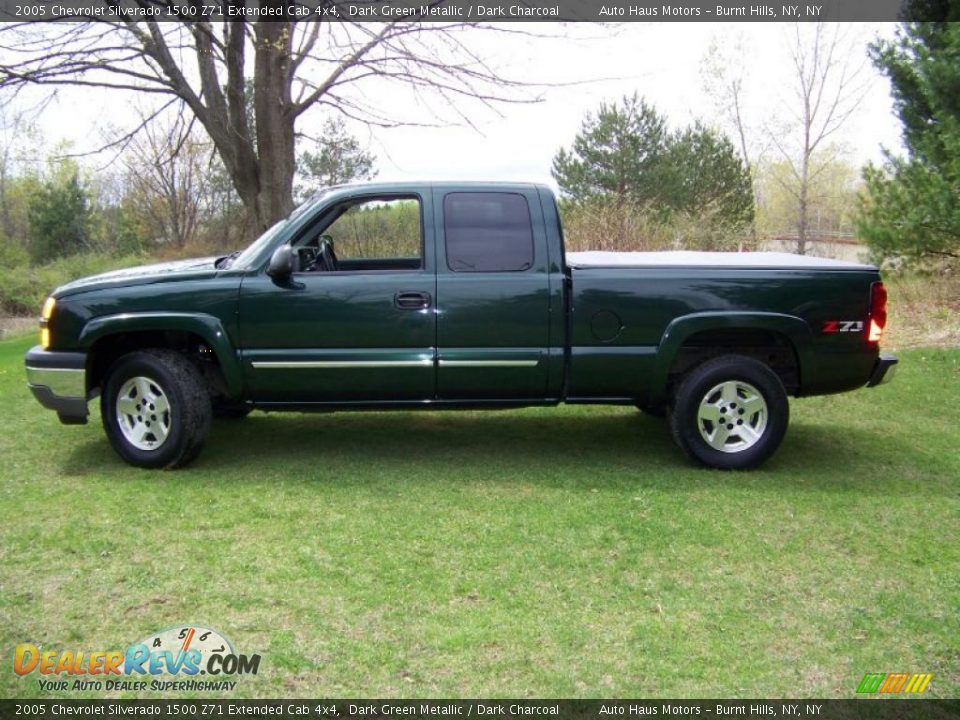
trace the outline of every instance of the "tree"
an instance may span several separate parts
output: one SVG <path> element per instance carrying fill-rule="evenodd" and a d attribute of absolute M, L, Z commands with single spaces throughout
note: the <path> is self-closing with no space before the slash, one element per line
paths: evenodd
<path fill-rule="evenodd" d="M 659 182 L 657 176 L 667 144 L 666 119 L 635 94 L 623 99 L 622 103 L 602 104 L 595 115 L 588 115 L 575 139 L 571 151 L 561 149 L 553 160 L 552 173 L 564 193 L 575 200 L 584 200 L 600 196 L 609 196 L 638 203 L 646 202 L 657 196 Z"/>
<path fill-rule="evenodd" d="M 754 198 L 749 170 L 739 156 L 729 138 L 698 123 L 692 127 L 678 133 L 670 138 L 657 175 L 662 178 L 659 193 L 662 202 L 674 210 L 693 213 L 708 207 L 714 209 L 716 222 L 728 227 L 747 227 L 752 223 L 754 215 Z"/>
<path fill-rule="evenodd" d="M 375 157 L 361 148 L 359 141 L 348 133 L 342 119 L 328 119 L 324 125 L 318 144 L 319 152 L 302 151 L 298 159 L 298 169 L 307 182 L 301 193 L 304 198 L 310 195 L 317 186 L 323 187 L 355 181 L 372 179 L 377 173 L 373 168 Z"/>
<path fill-rule="evenodd" d="M 666 119 L 635 93 L 630 97 L 624 97 L 622 103 L 601 104 L 596 115 L 588 115 L 581 125 L 570 151 L 561 149 L 553 160 L 553 175 L 563 192 L 575 200 L 585 200 L 599 196 L 609 196 L 638 203 L 646 202 L 657 196 L 658 181 L 656 176 L 667 145 Z"/>
<path fill-rule="evenodd" d="M 728 138 L 699 124 L 676 133 L 669 132 L 664 117 L 635 95 L 624 99 L 622 104 L 602 104 L 598 113 L 587 117 L 570 150 L 560 150 L 553 162 L 553 174 L 564 194 L 574 201 L 613 200 L 617 207 L 628 205 L 641 208 L 667 222 L 673 212 L 711 217 L 710 223 L 740 229 L 753 218 L 753 200 L 748 171 Z"/>
<path fill-rule="evenodd" d="M 4 25 L 0 30 L 5 59 L 0 64 L 0 89 L 14 91 L 27 85 L 97 87 L 148 95 L 160 99 L 157 114 L 172 106 L 185 106 L 208 133 L 255 227 L 266 228 L 292 211 L 297 129 L 310 110 L 321 106 L 372 124 L 390 126 L 413 121 L 371 104 L 354 88 L 383 81 L 402 84 L 417 92 L 431 91 L 456 112 L 457 101 L 468 97 L 489 105 L 501 101 L 532 101 L 510 91 L 528 84 L 502 77 L 467 46 L 466 37 L 481 30 L 509 32 L 471 23 L 422 22 L 415 16 L 408 22 L 366 23 L 314 16 L 300 22 L 279 17 L 253 21 L 238 13 L 249 9 L 244 0 L 227 0 L 223 6 L 233 19 L 219 23 L 181 18 L 179 22 L 114 18 L 113 0 L 97 0 L 105 18 L 98 22 L 22 23 Z M 158 0 L 136 6 L 175 16 L 184 3 Z M 249 8 L 275 12 L 280 5 L 262 0 Z M 323 3 L 322 7 L 336 10 L 335 3 Z"/>
<path fill-rule="evenodd" d="M 724 126 L 733 132 L 738 142 L 738 148 L 750 182 L 755 207 L 759 202 L 753 166 L 758 160 L 748 141 L 748 137 L 754 138 L 757 134 L 749 127 L 745 110 L 750 62 L 744 60 L 748 55 L 749 49 L 742 34 L 732 41 L 713 39 L 701 62 L 701 70 L 705 92 L 712 100 Z M 756 246 L 756 226 L 750 221 L 750 236 Z"/>
<path fill-rule="evenodd" d="M 45 142 L 26 112 L 9 114 L 0 106 L 0 230 L 9 242 L 22 244 L 25 248 L 29 225 L 28 212 L 28 200 L 35 195 L 40 183 L 41 152 Z"/>
<path fill-rule="evenodd" d="M 195 136 L 191 126 L 182 115 L 168 119 L 158 119 L 145 125 L 139 134 L 131 140 L 123 157 L 127 187 L 138 199 L 137 208 L 142 217 L 140 225 L 151 229 L 151 239 L 180 249 L 194 240 L 203 219 L 209 186 L 209 169 L 212 147 Z"/>
<path fill-rule="evenodd" d="M 861 210 L 858 229 L 878 256 L 916 262 L 931 258 L 960 258 L 960 91 L 960 6 L 960 2 L 954 0 L 940 4 L 915 4 L 893 41 L 876 43 L 870 48 L 874 64 L 890 78 L 895 107 L 903 126 L 903 141 L 908 152 L 908 157 L 896 157 L 888 153 L 883 167 L 869 166 L 863 171 L 867 190 Z M 916 14 L 939 22 L 914 22 L 909 20 Z"/>
<path fill-rule="evenodd" d="M 37 195 L 31 200 L 29 209 L 30 239 L 29 251 L 33 262 L 38 263 L 69 255 L 90 247 L 90 225 L 92 213 L 88 191 L 80 181 L 78 167 L 66 162 L 57 174 L 43 183 Z"/>
<path fill-rule="evenodd" d="M 806 254 L 809 217 L 809 197 L 811 184 L 816 180 L 816 170 L 811 163 L 813 156 L 856 110 L 865 95 L 863 71 L 865 64 L 851 49 L 848 31 L 842 23 L 817 24 L 795 23 L 791 46 L 793 83 L 796 105 L 786 104 L 793 114 L 792 131 L 785 133 L 779 128 L 769 128 L 769 139 L 787 162 L 795 179 L 797 254 Z"/>
<path fill-rule="evenodd" d="M 812 236 L 827 236 L 854 235 L 858 193 L 861 187 L 859 168 L 838 158 L 838 153 L 829 148 L 823 152 L 814 154 L 811 159 L 812 180 L 808 189 L 808 243 Z M 788 160 L 772 160 L 760 164 L 757 169 L 756 180 L 759 197 L 756 222 L 758 229 L 765 235 L 794 240 L 796 217 L 797 179 Z"/>

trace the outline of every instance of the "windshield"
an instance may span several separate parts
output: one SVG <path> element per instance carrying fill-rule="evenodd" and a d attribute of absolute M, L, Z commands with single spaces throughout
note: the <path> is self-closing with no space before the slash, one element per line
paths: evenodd
<path fill-rule="evenodd" d="M 329 191 L 325 188 L 316 192 L 293 211 L 289 218 L 280 221 L 272 226 L 244 250 L 236 255 L 227 266 L 234 268 L 247 268 L 251 262 L 256 259 L 265 246 L 269 245 L 283 227 L 300 216 L 309 208 L 314 205 Z"/>
<path fill-rule="evenodd" d="M 290 220 L 294 220 L 304 213 L 308 209 L 313 206 L 329 192 L 330 188 L 321 188 L 315 192 L 305 201 L 293 211 L 289 218 Z"/>
<path fill-rule="evenodd" d="M 264 247 L 268 245 L 283 227 L 289 222 L 285 219 L 280 221 L 271 227 L 243 251 L 230 263 L 228 267 L 245 268 L 258 256 Z"/>

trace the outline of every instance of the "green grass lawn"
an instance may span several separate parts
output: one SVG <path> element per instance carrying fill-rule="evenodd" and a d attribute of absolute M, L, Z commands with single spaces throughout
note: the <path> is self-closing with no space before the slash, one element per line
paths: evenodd
<path fill-rule="evenodd" d="M 110 450 L 96 415 L 87 427 L 63 427 L 26 390 L 21 358 L 33 337 L 0 342 L 0 494 L 0 696 L 42 696 L 35 674 L 21 679 L 12 672 L 13 646 L 26 640 L 53 649 L 118 650 L 156 630 L 187 622 L 223 630 L 240 652 L 262 654 L 261 674 L 242 679 L 234 696 L 571 696 L 584 697 L 851 696 L 865 672 L 933 672 L 928 697 L 960 696 L 960 541 L 960 350 L 905 351 L 896 381 L 878 389 L 795 402 L 788 436 L 778 454 L 759 472 L 725 473 L 692 468 L 672 444 L 662 423 L 625 408 L 567 408 L 496 412 L 299 415 L 254 415 L 238 423 L 216 424 L 200 460 L 181 472 L 150 472 L 127 467 Z"/>

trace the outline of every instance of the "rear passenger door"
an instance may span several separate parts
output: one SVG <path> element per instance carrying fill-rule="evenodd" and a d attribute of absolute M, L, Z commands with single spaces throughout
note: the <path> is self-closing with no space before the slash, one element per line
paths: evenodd
<path fill-rule="evenodd" d="M 546 397 L 550 339 L 548 262 L 543 217 L 536 189 L 521 187 L 511 191 L 467 187 L 435 191 L 434 203 L 438 240 L 436 244 L 437 287 L 437 393 L 439 400 L 537 400 Z"/>

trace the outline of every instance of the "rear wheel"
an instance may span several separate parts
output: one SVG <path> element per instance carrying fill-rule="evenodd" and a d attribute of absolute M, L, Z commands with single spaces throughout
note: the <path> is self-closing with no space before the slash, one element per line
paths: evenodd
<path fill-rule="evenodd" d="M 200 373 L 181 353 L 163 349 L 152 349 L 130 353 L 120 358 L 109 371 L 101 398 L 101 417 L 108 438 L 115 451 L 131 465 L 148 468 L 175 468 L 186 464 L 198 454 L 209 430 L 211 415 L 210 399 Z"/>
<path fill-rule="evenodd" d="M 672 434 L 678 445 L 692 458 L 708 466 L 726 469 L 746 469 L 756 467 L 772 455 L 782 442 L 789 420 L 789 403 L 781 380 L 769 367 L 754 359 L 736 355 L 725 355 L 707 362 L 695 368 L 682 381 L 676 393 L 670 420 Z"/>

